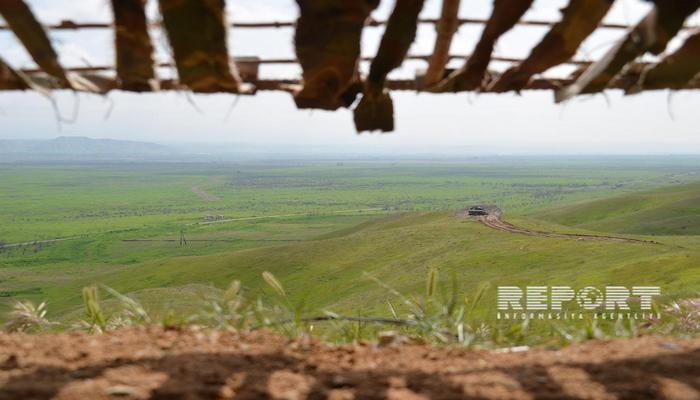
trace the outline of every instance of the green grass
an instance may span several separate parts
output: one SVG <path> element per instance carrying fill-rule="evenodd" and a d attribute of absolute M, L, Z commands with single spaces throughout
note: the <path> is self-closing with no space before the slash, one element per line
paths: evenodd
<path fill-rule="evenodd" d="M 699 178 L 696 159 L 560 159 L 516 159 L 496 158 L 457 163 L 357 163 L 302 165 L 174 164 L 170 163 L 64 164 L 0 165 L 0 241 L 11 243 L 87 234 L 92 235 L 116 230 L 177 231 L 184 225 L 198 221 L 206 214 L 222 214 L 229 218 L 306 212 L 313 213 L 377 207 L 403 211 L 456 209 L 473 202 L 493 202 L 512 213 L 522 213 L 570 201 L 595 198 L 615 193 L 626 193 L 664 184 L 670 181 L 689 181 Z M 219 197 L 220 201 L 210 202 L 199 198 L 192 190 L 193 186 Z"/>
<path fill-rule="evenodd" d="M 80 239 L 43 245 L 29 245 L 0 251 L 0 313 L 6 312 L 16 300 L 48 301 L 49 313 L 63 321 L 82 314 L 81 288 L 99 282 L 138 298 L 159 316 L 173 310 L 187 314 L 198 308 L 205 293 L 225 289 L 232 280 L 241 279 L 252 296 L 270 293 L 260 276 L 263 271 L 271 271 L 283 282 L 293 303 L 303 302 L 316 313 L 325 309 L 351 314 L 387 315 L 388 292 L 366 277 L 367 273 L 409 295 L 424 291 L 426 272 L 437 267 L 442 277 L 458 276 L 463 294 L 475 294 L 483 284 L 491 284 L 476 312 L 483 318 L 492 318 L 495 307 L 495 287 L 500 284 L 519 285 L 661 285 L 666 298 L 695 297 L 700 286 L 700 223 L 691 196 L 699 176 L 698 159 L 621 159 L 480 159 L 458 163 L 322 163 L 315 165 L 158 164 L 28 165 L 0 166 L 0 240 L 9 243 L 78 235 Z M 541 230 L 622 232 L 637 235 L 657 234 L 662 245 L 578 241 L 570 239 L 538 238 L 501 232 L 454 218 L 454 210 L 475 203 L 493 203 L 505 208 L 507 219 Z M 648 204 L 688 204 L 680 209 L 691 228 L 682 237 L 676 231 L 616 230 L 595 225 L 597 210 L 608 219 L 614 214 L 627 215 L 642 203 L 619 201 L 642 196 Z M 207 214 L 222 214 L 228 218 L 262 216 L 274 217 L 206 225 L 200 223 Z M 598 206 L 570 220 L 554 218 L 573 210 L 587 210 L 587 203 Z M 222 199 L 214 202 L 201 199 L 190 189 L 195 186 Z M 189 241 L 188 246 L 179 246 L 181 231 Z M 651 189 L 677 181 L 676 187 Z M 660 218 L 656 223 L 661 228 L 668 221 Z"/>
<path fill-rule="evenodd" d="M 385 313 L 389 294 L 363 275 L 367 272 L 403 292 L 412 293 L 422 291 L 427 270 L 436 266 L 444 277 L 455 273 L 464 286 L 463 293 L 475 293 L 478 286 L 488 282 L 494 288 L 498 285 L 566 285 L 577 287 L 616 284 L 661 286 L 666 294 L 676 297 L 694 297 L 700 284 L 700 240 L 696 238 L 662 240 L 663 245 L 635 244 L 612 242 L 582 242 L 570 239 L 536 238 L 495 231 L 474 222 L 462 222 L 448 212 L 402 214 L 374 221 L 346 234 L 329 238 L 201 256 L 182 256 L 136 264 L 52 268 L 49 274 L 43 266 L 27 267 L 6 286 L 39 290 L 16 293 L 17 298 L 49 299 L 51 310 L 64 312 L 80 307 L 80 288 L 96 281 L 137 297 L 163 287 L 178 288 L 179 295 L 191 295 L 193 286 L 211 284 L 224 289 L 233 279 L 240 279 L 253 291 L 265 289 L 259 274 L 266 270 L 273 272 L 286 286 L 293 301 L 305 300 L 313 310 L 327 309 L 349 313 Z M 495 305 L 495 290 L 485 294 L 481 313 L 492 312 Z M 147 296 L 142 299 L 150 307 L 164 311 L 156 296 Z M 12 271 L 5 269 L 0 276 Z"/>
<path fill-rule="evenodd" d="M 539 218 L 560 224 L 595 231 L 653 235 L 700 235 L 700 181 L 688 184 L 680 184 L 593 201 L 585 201 L 544 210 L 533 215 Z"/>

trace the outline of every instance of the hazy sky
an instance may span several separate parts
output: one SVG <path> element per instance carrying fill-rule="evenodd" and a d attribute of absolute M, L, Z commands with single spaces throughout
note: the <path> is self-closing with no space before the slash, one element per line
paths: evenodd
<path fill-rule="evenodd" d="M 0 138 L 49 138 L 61 135 L 75 135 L 164 142 L 193 142 L 230 143 L 384 149 L 460 149 L 471 147 L 497 152 L 636 153 L 700 153 L 700 94 L 696 92 L 679 92 L 672 95 L 665 91 L 626 97 L 617 92 L 576 99 L 564 105 L 554 105 L 552 92 L 497 95 L 485 94 L 436 95 L 394 92 L 397 131 L 390 134 L 355 134 L 350 110 L 334 112 L 296 110 L 290 94 L 263 92 L 253 97 L 240 97 L 229 118 L 225 120 L 226 113 L 237 98 L 232 95 L 192 95 L 194 107 L 183 93 L 135 94 L 113 92 L 106 97 L 67 93 L 55 93 L 62 114 L 69 118 L 77 107 L 78 115 L 75 123 L 65 124 L 58 130 L 50 103 L 36 93 L 0 92 Z M 108 29 L 78 32 L 52 32 L 51 36 L 65 66 L 113 65 L 112 34 Z M 231 51 L 235 56 L 293 57 L 292 29 L 262 30 L 235 29 L 230 34 Z M 111 13 L 107 0 L 31 0 L 30 4 L 43 23 L 56 23 L 63 19 L 82 21 L 110 21 Z M 229 19 L 234 21 L 291 20 L 297 16 L 294 0 L 228 0 Z M 502 38 L 495 49 L 497 54 L 524 58 L 547 30 L 539 27 L 518 27 Z M 11 33 L 0 31 L 0 55 L 15 68 L 33 67 L 33 63 Z M 606 21 L 634 24 L 650 8 L 640 0 L 618 0 Z M 599 57 L 623 31 L 608 30 L 595 33 L 586 43 L 577 58 L 586 59 Z M 452 54 L 468 54 L 478 39 L 481 26 L 467 25 L 461 28 L 453 43 Z M 539 0 L 525 17 L 556 20 L 566 0 Z M 461 12 L 462 17 L 488 17 L 492 0 L 463 0 Z M 411 54 L 427 54 L 431 51 L 435 35 L 433 26 L 420 26 L 418 39 L 411 50 Z M 262 77 L 290 78 L 299 76 L 298 66 L 262 66 Z M 367 28 L 363 40 L 363 55 L 374 55 L 382 28 Z M 426 68 L 423 62 L 408 62 L 392 76 L 412 77 L 417 69 Z M 157 46 L 159 60 L 168 61 L 164 35 L 156 29 L 152 34 Z M 440 0 L 428 0 L 423 15 L 432 18 L 439 14 Z M 392 0 L 383 0 L 374 17 L 385 17 L 393 5 Z M 566 76 L 572 69 L 561 66 L 547 73 L 554 76 Z M 149 15 L 157 19 L 155 0 L 149 0 Z M 492 68 L 502 69 L 507 66 L 492 62 Z M 697 14 L 689 22 L 700 25 Z M 161 76 L 170 76 L 171 71 L 161 70 Z M 681 40 L 674 40 L 670 49 L 677 47 Z"/>

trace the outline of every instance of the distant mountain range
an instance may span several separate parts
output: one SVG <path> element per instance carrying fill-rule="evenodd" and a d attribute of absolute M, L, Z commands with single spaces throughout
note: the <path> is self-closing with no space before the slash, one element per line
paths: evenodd
<path fill-rule="evenodd" d="M 71 137 L 66 136 L 48 140 L 0 140 L 0 154 L 31 155 L 74 155 L 78 156 L 85 155 L 160 155 L 173 153 L 173 149 L 162 145 L 144 142 L 107 139 L 94 139 L 86 137 Z"/>

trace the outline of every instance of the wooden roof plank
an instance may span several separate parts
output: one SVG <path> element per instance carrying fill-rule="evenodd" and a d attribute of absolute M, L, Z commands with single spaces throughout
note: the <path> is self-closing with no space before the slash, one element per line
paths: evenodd
<path fill-rule="evenodd" d="M 0 3 L 0 13 L 7 23 L 10 28 L 29 53 L 34 61 L 41 69 L 54 78 L 61 84 L 68 82 L 66 74 L 59 62 L 58 56 L 53 47 L 43 27 L 38 21 L 26 3 L 22 0 L 2 0 Z"/>
<path fill-rule="evenodd" d="M 697 30 L 688 37 L 680 48 L 673 53 L 665 57 L 657 64 L 647 65 L 640 65 L 638 79 L 634 85 L 626 90 L 626 94 L 635 94 L 645 90 L 668 89 L 680 89 L 685 87 L 687 83 L 696 78 L 700 72 L 700 30 Z"/>
<path fill-rule="evenodd" d="M 492 14 L 485 26 L 479 41 L 475 49 L 463 67 L 452 73 L 449 77 L 438 84 L 433 91 L 444 92 L 455 92 L 475 90 L 481 88 L 488 68 L 496 41 L 505 33 L 515 26 L 532 4 L 534 0 L 494 0 Z"/>
<path fill-rule="evenodd" d="M 148 24 L 145 12 L 145 0 L 111 0 L 114 17 L 116 69 L 120 87 L 122 90 L 140 92 L 153 90 L 157 88 L 153 57 L 153 47 L 148 30 Z"/>
<path fill-rule="evenodd" d="M 489 86 L 489 92 L 503 92 L 522 89 L 534 75 L 541 73 L 554 66 L 559 65 L 571 59 L 576 53 L 582 42 L 596 29 L 611 7 L 615 0 L 570 0 L 568 6 L 562 10 L 562 20 L 554 25 L 524 61 L 509 69 Z"/>
<path fill-rule="evenodd" d="M 678 33 L 686 19 L 697 10 L 700 5 L 700 0 L 682 0 L 674 1 L 656 0 L 654 8 L 614 46 L 599 60 L 582 71 L 574 83 L 555 92 L 555 102 L 562 102 L 582 93 L 594 93 L 602 91 L 628 63 L 647 52 L 658 54 L 664 51 L 668 42 Z"/>
<path fill-rule="evenodd" d="M 379 4 L 379 0 L 328 0 L 324 1 L 310 0 L 297 0 L 300 11 L 295 33 L 295 50 L 302 69 L 303 88 L 295 94 L 295 101 L 298 108 L 313 108 L 331 110 L 350 105 L 362 89 L 358 71 L 358 63 L 360 55 L 360 46 L 362 31 L 370 14 Z"/>
<path fill-rule="evenodd" d="M 227 41 L 227 27 L 224 16 L 225 0 L 159 0 L 160 10 L 163 18 L 163 22 L 173 53 L 180 83 L 194 92 L 205 93 L 225 92 L 236 93 L 240 92 L 240 80 L 235 66 L 229 57 Z"/>
<path fill-rule="evenodd" d="M 444 78 L 446 66 L 449 60 L 449 53 L 453 38 L 459 27 L 458 13 L 459 13 L 460 0 L 443 0 L 440 17 L 436 27 L 437 35 L 432 56 L 430 57 L 428 67 L 424 77 L 424 86 L 429 87 L 439 82 Z"/>
<path fill-rule="evenodd" d="M 393 103 L 389 94 L 385 87 L 385 82 L 388 74 L 403 63 L 408 51 L 416 36 L 418 16 L 423 8 L 424 0 L 397 0 L 380 43 L 378 51 L 370 66 L 370 70 L 366 81 L 363 96 L 354 111 L 354 121 L 358 132 L 378 130 L 385 132 L 394 131 Z"/>
<path fill-rule="evenodd" d="M 0 90 L 22 90 L 29 89 L 29 87 L 15 70 L 11 67 L 0 57 Z"/>

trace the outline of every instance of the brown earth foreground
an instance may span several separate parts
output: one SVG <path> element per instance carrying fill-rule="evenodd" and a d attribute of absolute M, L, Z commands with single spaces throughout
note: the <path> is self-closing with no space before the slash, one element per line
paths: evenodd
<path fill-rule="evenodd" d="M 561 350 L 540 349 L 518 352 L 502 352 L 440 348 L 414 344 L 390 344 L 384 347 L 368 344 L 333 346 L 310 339 L 290 342 L 271 333 L 259 332 L 243 334 L 195 329 L 167 330 L 156 328 L 142 328 L 97 335 L 78 334 L 18 335 L 0 335 L 0 399 L 215 399 L 219 398 L 340 399 L 535 399 L 583 398 L 588 399 L 700 399 L 700 339 L 685 340 L 656 337 L 645 337 L 631 340 L 595 341 L 576 344 Z"/>

